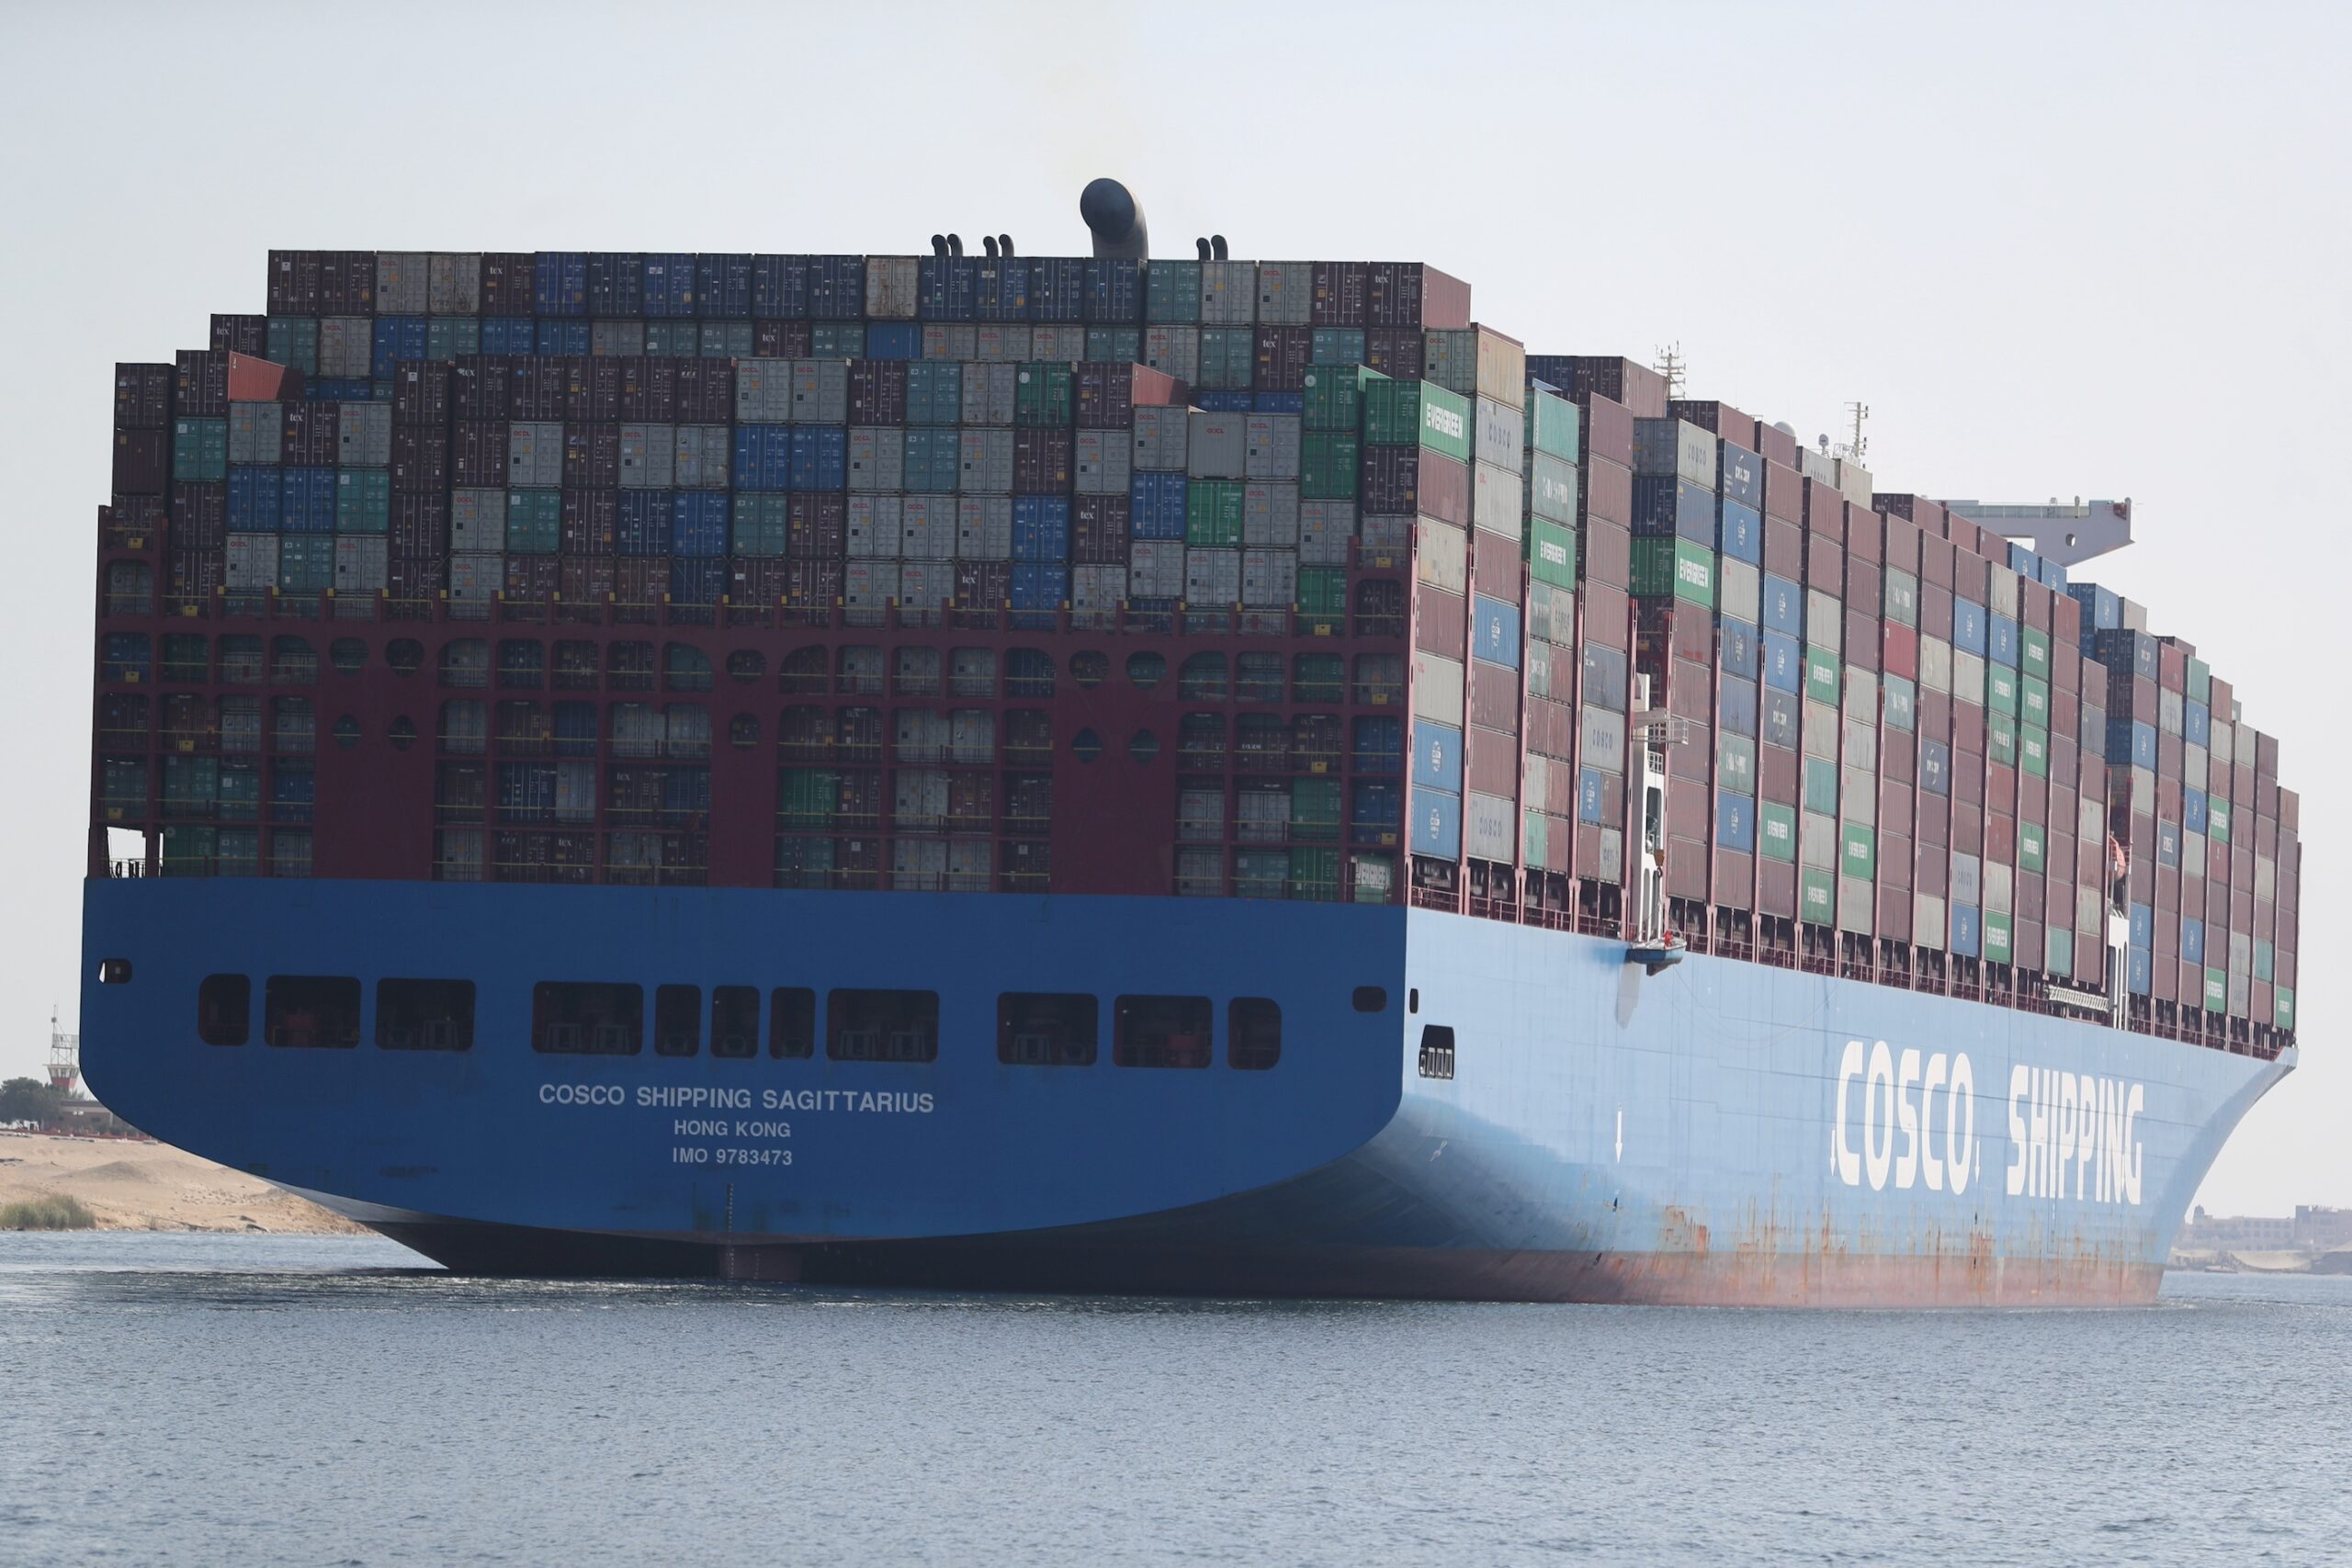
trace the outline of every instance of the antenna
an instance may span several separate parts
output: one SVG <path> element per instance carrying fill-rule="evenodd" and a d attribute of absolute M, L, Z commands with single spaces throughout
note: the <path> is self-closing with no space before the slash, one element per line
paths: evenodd
<path fill-rule="evenodd" d="M 1859 465 L 1867 454 L 1868 441 L 1863 433 L 1864 423 L 1871 415 L 1871 410 L 1867 404 L 1858 401 L 1849 401 L 1845 406 L 1851 421 L 1851 435 L 1849 441 L 1838 446 L 1834 455 L 1845 460 Z"/>
<path fill-rule="evenodd" d="M 1684 389 L 1688 367 L 1678 340 L 1657 349 L 1655 368 L 1667 380 L 1668 400 L 1680 400 Z"/>

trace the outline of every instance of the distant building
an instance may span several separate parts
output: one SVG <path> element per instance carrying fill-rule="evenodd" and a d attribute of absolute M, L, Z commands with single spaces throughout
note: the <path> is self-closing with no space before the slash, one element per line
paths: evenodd
<path fill-rule="evenodd" d="M 2298 1247 L 2298 1218 L 2264 1216 L 2210 1217 L 2201 1208 L 2196 1210 L 2180 1235 L 2178 1247 L 2190 1250 L 2286 1250 Z"/>
<path fill-rule="evenodd" d="M 2322 1249 L 2352 1247 L 2352 1208 L 2297 1205 L 2292 1223 L 2295 1246 Z"/>

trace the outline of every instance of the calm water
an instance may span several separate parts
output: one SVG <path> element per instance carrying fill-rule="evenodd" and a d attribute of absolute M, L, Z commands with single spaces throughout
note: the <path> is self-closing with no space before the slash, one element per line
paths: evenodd
<path fill-rule="evenodd" d="M 449 1279 L 382 1241 L 212 1236 L 0 1235 L 0 1563 L 1259 1562 L 1341 1564 L 1745 1561 L 2007 1562 L 2343 1561 L 2352 1550 L 2352 1280 L 2176 1277 L 2148 1312 L 1896 1314 L 943 1297 L 721 1285 L 486 1283 Z"/>

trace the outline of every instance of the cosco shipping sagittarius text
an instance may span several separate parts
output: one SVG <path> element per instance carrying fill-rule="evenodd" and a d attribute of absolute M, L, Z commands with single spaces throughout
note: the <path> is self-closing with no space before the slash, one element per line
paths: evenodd
<path fill-rule="evenodd" d="M 1152 259 L 1133 198 L 1100 181 L 1084 202 L 1093 256 L 1032 258 L 939 236 L 924 255 L 272 252 L 265 313 L 212 317 L 209 348 L 118 369 L 112 502 L 102 509 L 83 1060 L 95 1089 L 135 1124 L 324 1202 L 458 1268 L 991 1288 L 1799 1304 L 2129 1303 L 2151 1299 L 2183 1209 L 2239 1117 L 2294 1065 L 2300 804 L 2229 684 L 2136 607 L 2065 570 L 2130 537 L 2129 503 L 2017 508 L 1879 492 L 1866 471 L 1619 357 L 1537 355 L 1471 318 L 1469 287 L 1422 264 Z"/>

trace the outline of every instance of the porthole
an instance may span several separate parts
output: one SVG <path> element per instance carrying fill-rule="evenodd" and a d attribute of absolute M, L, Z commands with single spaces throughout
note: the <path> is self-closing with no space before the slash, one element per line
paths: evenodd
<path fill-rule="evenodd" d="M 338 749 L 348 750 L 354 749 L 361 739 L 361 727 L 359 721 L 353 716 L 346 714 L 336 719 L 332 731 L 334 741 Z"/>
<path fill-rule="evenodd" d="M 424 649 L 419 641 L 410 638 L 399 638 L 390 643 L 386 649 L 387 664 L 396 675 L 404 677 L 412 675 L 421 669 L 424 660 Z"/>
<path fill-rule="evenodd" d="M 364 642 L 355 637 L 334 639 L 330 649 L 331 662 L 337 672 L 345 676 L 357 674 L 364 669 L 367 659 L 367 648 Z"/>
<path fill-rule="evenodd" d="M 1385 987 L 1374 986 L 1363 986 L 1353 988 L 1351 1002 L 1354 1010 L 1361 1013 L 1380 1013 L 1387 1007 L 1387 993 Z"/>
<path fill-rule="evenodd" d="M 413 744 L 419 735 L 414 722 L 404 715 L 394 718 L 390 727 L 388 736 L 391 745 L 397 750 L 405 751 Z"/>
<path fill-rule="evenodd" d="M 1131 739 L 1128 749 L 1131 758 L 1139 765 L 1148 765 L 1157 758 L 1160 749 L 1159 740 L 1151 730 L 1138 730 Z"/>
<path fill-rule="evenodd" d="M 1080 730 L 1070 742 L 1071 752 L 1080 762 L 1091 763 L 1098 759 L 1102 750 L 1102 743 L 1099 736 L 1090 728 Z"/>

